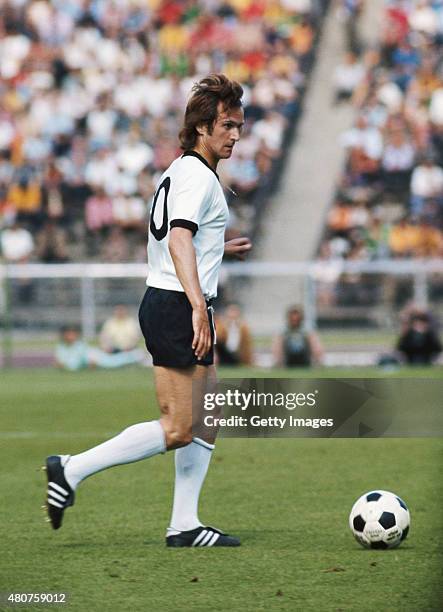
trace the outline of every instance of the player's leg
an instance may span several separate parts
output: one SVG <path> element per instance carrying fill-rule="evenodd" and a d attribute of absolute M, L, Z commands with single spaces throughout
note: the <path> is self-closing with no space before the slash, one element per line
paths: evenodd
<path fill-rule="evenodd" d="M 213 370 L 213 366 L 195 366 L 189 369 L 175 369 L 159 367 L 154 367 L 157 397 L 162 413 L 162 424 L 165 431 L 166 443 L 169 449 L 176 448 L 175 457 L 175 468 L 176 476 L 175 480 L 174 501 L 170 529 L 176 532 L 194 529 L 202 525 L 198 518 L 198 501 L 200 492 L 209 464 L 214 446 L 212 441 L 192 438 L 193 421 L 200 418 L 198 413 L 202 404 L 202 398 L 208 384 L 209 370 Z M 183 442 L 189 443 L 183 447 Z"/>
<path fill-rule="evenodd" d="M 174 499 L 170 525 L 167 531 L 167 545 L 172 547 L 195 546 L 237 546 L 241 543 L 237 539 L 211 527 L 205 527 L 198 518 L 198 505 L 200 493 L 209 465 L 214 447 L 215 433 L 204 434 L 200 437 L 192 437 L 193 426 L 201 420 L 204 393 L 214 388 L 216 375 L 214 366 L 196 366 L 191 370 L 183 370 L 164 368 L 155 368 L 157 396 L 162 412 L 162 422 L 166 435 L 168 448 L 173 448 L 184 441 L 191 442 L 175 451 L 175 476 Z"/>
<path fill-rule="evenodd" d="M 139 423 L 127 428 L 116 436 L 91 449 L 73 456 L 65 455 L 56 455 L 46 458 L 46 469 L 48 482 L 47 497 L 47 508 L 49 519 L 54 529 L 58 529 L 62 522 L 64 510 L 74 504 L 74 493 L 79 483 L 89 476 L 112 466 L 135 462 L 166 451 L 165 434 L 159 419 L 154 421 Z"/>
<path fill-rule="evenodd" d="M 97 446 L 76 455 L 55 455 L 47 458 L 46 465 L 48 482 L 47 499 L 47 508 L 50 521 L 55 530 L 61 526 L 64 510 L 74 504 L 74 493 L 79 483 L 88 477 L 105 469 L 118 465 L 135 462 L 189 443 L 192 439 L 192 374 L 195 370 L 196 366 L 192 368 L 175 370 L 163 368 L 155 368 L 163 370 L 163 378 L 160 374 L 160 389 L 169 389 L 167 398 L 164 391 L 160 391 L 159 400 L 162 415 L 161 420 L 140 423 L 130 426 L 114 437 Z"/>
<path fill-rule="evenodd" d="M 165 432 L 166 446 L 168 450 L 185 446 L 191 442 L 198 423 L 202 417 L 203 398 L 205 393 L 215 388 L 216 375 L 214 366 L 205 366 L 198 365 L 188 368 L 174 368 L 154 366 L 154 374 L 157 398 L 161 413 L 161 423 Z M 216 434 L 212 428 L 209 435 L 206 431 L 201 437 L 211 445 L 215 440 Z"/>

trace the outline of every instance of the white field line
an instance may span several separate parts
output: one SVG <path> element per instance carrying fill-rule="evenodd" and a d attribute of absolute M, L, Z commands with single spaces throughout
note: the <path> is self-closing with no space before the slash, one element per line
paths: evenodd
<path fill-rule="evenodd" d="M 61 438 L 108 438 L 117 434 L 119 432 L 118 431 L 96 432 L 74 432 L 70 431 L 58 432 L 45 433 L 34 431 L 0 431 L 0 439 L 6 440 L 39 438 L 41 439 L 54 438 L 52 439 Z"/>

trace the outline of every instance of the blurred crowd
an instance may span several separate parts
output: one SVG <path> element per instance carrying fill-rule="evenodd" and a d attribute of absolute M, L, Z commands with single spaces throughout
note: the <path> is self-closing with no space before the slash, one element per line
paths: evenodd
<path fill-rule="evenodd" d="M 356 110 L 355 125 L 341 136 L 341 145 L 347 149 L 347 163 L 328 217 L 326 234 L 320 248 L 319 259 L 324 260 L 367 260 L 385 258 L 439 258 L 443 254 L 443 0 L 385 0 L 379 46 L 361 52 L 355 25 L 363 0 L 348 0 L 343 4 L 351 6 L 353 13 L 348 18 L 353 24 L 348 37 L 348 51 L 335 72 L 336 104 L 353 104 Z"/>
<path fill-rule="evenodd" d="M 233 157 L 222 169 L 222 182 L 233 190 L 230 234 L 248 232 L 255 219 L 252 198 L 282 153 L 285 133 L 295 117 L 308 70 L 319 19 L 327 0 L 3 0 L 0 6 L 0 249 L 6 261 L 62 262 L 90 258 L 105 261 L 145 261 L 148 204 L 158 177 L 180 153 L 177 138 L 186 101 L 193 83 L 208 72 L 224 72 L 244 85 L 245 133 Z"/>
<path fill-rule="evenodd" d="M 75 325 L 65 325 L 60 330 L 59 340 L 55 348 L 54 363 L 58 368 L 73 371 L 89 368 L 118 368 L 136 364 L 145 366 L 152 364 L 145 351 L 141 349 L 141 336 L 139 324 L 136 318 L 125 305 L 120 304 L 115 307 L 110 317 L 106 319 L 101 328 L 97 345 L 90 344 L 82 339 L 80 328 Z M 436 361 L 443 349 L 440 338 L 438 318 L 430 311 L 411 301 L 399 312 L 400 332 L 393 351 L 381 354 L 377 359 L 377 365 L 386 368 L 395 368 L 401 365 L 430 366 Z M 325 362 L 325 350 L 319 334 L 306 326 L 303 308 L 299 305 L 291 305 L 286 309 L 285 322 L 280 333 L 272 338 L 272 354 L 267 365 L 278 368 L 298 368 L 321 367 Z M 251 330 L 239 304 L 230 302 L 216 314 L 217 341 L 215 348 L 215 357 L 217 365 L 232 367 L 252 367 L 259 364 L 264 352 L 253 337 Z"/>
<path fill-rule="evenodd" d="M 140 349 L 141 337 L 139 322 L 125 305 L 121 304 L 115 307 L 110 317 L 105 320 L 98 336 L 98 345 L 88 344 L 81 336 L 81 331 L 78 325 L 64 325 L 60 330 L 59 340 L 55 348 L 54 363 L 59 368 L 74 371 L 86 368 L 117 368 L 135 364 L 148 365 L 152 363 L 144 351 Z M 285 324 L 281 332 L 272 339 L 272 355 L 269 365 L 276 367 L 306 367 L 322 365 L 324 357 L 324 350 L 318 334 L 306 328 L 302 306 L 294 305 L 287 308 Z M 234 367 L 238 366 L 249 367 L 257 365 L 257 350 L 251 330 L 239 304 L 231 302 L 225 305 L 216 315 L 217 341 L 215 347 L 215 360 L 218 365 Z"/>

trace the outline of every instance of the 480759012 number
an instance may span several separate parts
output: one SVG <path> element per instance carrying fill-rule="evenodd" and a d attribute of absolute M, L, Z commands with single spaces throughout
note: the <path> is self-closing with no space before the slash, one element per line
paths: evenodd
<path fill-rule="evenodd" d="M 46 593 L 24 592 L 9 592 L 4 594 L 0 599 L 9 606 L 16 605 L 31 604 L 55 604 L 59 605 L 67 602 L 66 593 L 52 593 L 48 592 Z"/>

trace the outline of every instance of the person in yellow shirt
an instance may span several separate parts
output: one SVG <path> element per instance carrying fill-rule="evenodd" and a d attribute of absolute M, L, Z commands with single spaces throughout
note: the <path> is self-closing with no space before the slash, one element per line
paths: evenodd
<path fill-rule="evenodd" d="M 7 199 L 8 203 L 18 212 L 28 214 L 37 213 L 41 207 L 41 191 L 40 186 L 37 182 L 23 178 L 17 182 L 12 184 L 8 190 Z"/>
<path fill-rule="evenodd" d="M 119 305 L 115 307 L 113 314 L 104 324 L 100 334 L 100 344 L 103 349 L 110 353 L 115 353 L 125 351 L 133 350 L 136 346 L 140 337 L 139 326 L 135 318 L 130 316 L 127 309 L 124 305 Z"/>
<path fill-rule="evenodd" d="M 186 48 L 189 40 L 189 32 L 184 26 L 177 24 L 168 24 L 161 28 L 159 32 L 158 39 L 160 51 L 167 54 L 174 53 L 180 53 Z"/>
<path fill-rule="evenodd" d="M 394 257 L 406 257 L 415 255 L 416 250 L 419 244 L 420 237 L 418 228 L 410 223 L 407 217 L 404 217 L 400 222 L 392 227 L 389 236 L 389 245 L 391 252 Z"/>

